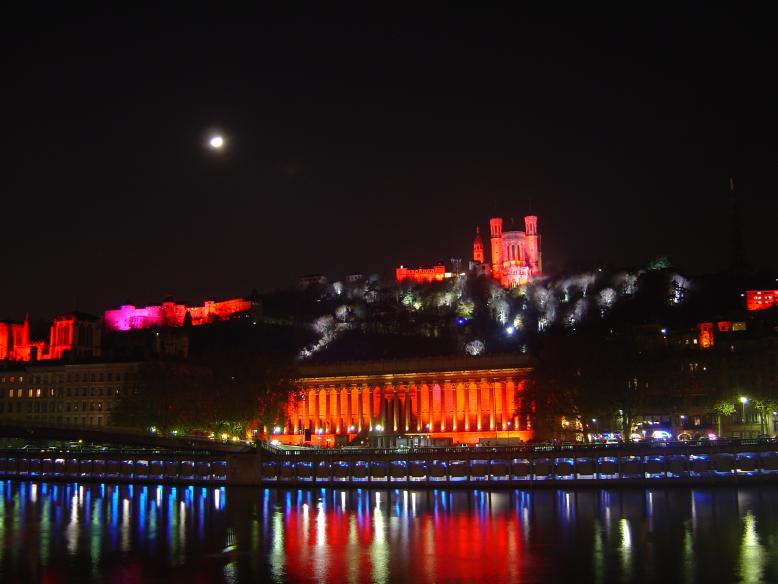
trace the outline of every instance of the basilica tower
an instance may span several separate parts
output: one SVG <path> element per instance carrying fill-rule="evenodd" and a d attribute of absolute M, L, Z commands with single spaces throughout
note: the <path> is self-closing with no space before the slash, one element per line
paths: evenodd
<path fill-rule="evenodd" d="M 473 244 L 473 261 L 483 265 L 484 261 L 484 254 L 483 243 L 482 239 L 480 235 L 480 231 L 479 227 L 476 227 L 476 233 Z"/>
<path fill-rule="evenodd" d="M 542 264 L 540 248 L 540 237 L 537 231 L 537 216 L 533 215 L 524 216 L 525 224 L 525 246 L 526 262 L 529 269 L 529 274 L 531 278 L 542 273 Z"/>
<path fill-rule="evenodd" d="M 491 254 L 492 277 L 499 280 L 500 278 L 502 266 L 501 250 L 502 246 L 502 232 L 503 222 L 502 218 L 490 218 Z"/>

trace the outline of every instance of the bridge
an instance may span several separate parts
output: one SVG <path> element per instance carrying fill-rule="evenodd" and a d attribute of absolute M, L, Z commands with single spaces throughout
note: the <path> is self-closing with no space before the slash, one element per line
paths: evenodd
<path fill-rule="evenodd" d="M 693 482 L 716 483 L 760 481 L 778 481 L 778 443 L 775 439 L 757 440 L 736 440 L 642 443 L 636 444 L 524 445 L 513 447 L 468 447 L 393 449 L 321 449 L 285 450 L 262 445 L 260 482 L 264 484 L 289 485 L 315 484 L 323 486 L 382 485 L 443 488 L 452 486 L 511 487 L 595 485 L 599 486 L 680 484 Z"/>
<path fill-rule="evenodd" d="M 107 448 L 98 446 L 9 449 L 0 451 L 0 478 L 82 481 L 115 481 L 120 482 L 298 487 L 302 486 L 444 488 L 458 487 L 511 488 L 652 485 L 778 482 L 778 442 L 774 439 L 761 440 L 667 443 L 628 445 L 525 445 L 514 447 L 471 447 L 392 449 L 283 449 L 263 444 L 250 450 L 233 452 L 190 448 Z"/>

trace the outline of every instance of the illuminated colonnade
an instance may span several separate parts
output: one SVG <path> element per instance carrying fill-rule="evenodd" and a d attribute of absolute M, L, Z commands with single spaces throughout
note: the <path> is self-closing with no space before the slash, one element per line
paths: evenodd
<path fill-rule="evenodd" d="M 447 435 L 459 441 L 478 441 L 478 434 L 510 432 L 525 439 L 531 436 L 531 423 L 519 414 L 521 394 L 530 370 L 525 357 L 497 356 L 489 358 L 462 358 L 417 360 L 409 362 L 374 362 L 366 364 L 344 364 L 319 368 L 318 373 L 331 373 L 341 369 L 341 374 L 307 375 L 299 380 L 300 396 L 289 405 L 284 441 L 300 442 L 307 429 L 314 435 L 358 434 L 373 431 L 382 431 L 388 434 L 428 434 L 441 437 Z M 485 367 L 505 361 L 513 362 L 519 360 L 523 366 Z M 413 372 L 413 364 L 422 370 Z M 386 373 L 391 369 L 397 369 L 396 373 Z"/>

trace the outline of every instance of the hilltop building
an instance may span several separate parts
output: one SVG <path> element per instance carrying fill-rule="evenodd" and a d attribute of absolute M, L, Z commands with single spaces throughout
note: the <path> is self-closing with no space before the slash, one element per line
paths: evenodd
<path fill-rule="evenodd" d="M 540 243 L 540 236 L 537 230 L 537 216 L 529 215 L 524 218 L 525 224 L 525 231 L 513 230 L 503 231 L 503 219 L 496 217 L 490 219 L 491 261 L 489 267 L 490 276 L 500 282 L 502 286 L 508 288 L 526 284 L 532 279 L 542 274 L 542 255 Z M 478 228 L 476 228 L 476 234 L 473 244 L 473 262 L 478 265 L 485 265 L 482 239 Z"/>
<path fill-rule="evenodd" d="M 476 227 L 470 271 L 479 274 L 487 274 L 507 288 L 523 285 L 542 274 L 542 257 L 540 237 L 537 227 L 538 218 L 534 215 L 524 216 L 525 230 L 514 229 L 503 231 L 503 218 L 496 217 L 490 218 L 490 227 L 491 261 L 487 263 L 485 255 L 485 248 L 479 227 Z M 443 264 L 437 264 L 431 267 L 408 268 L 402 265 L 396 269 L 396 282 L 406 281 L 421 282 L 440 281 L 461 273 L 461 260 L 452 260 L 452 268 L 448 272 Z"/>
<path fill-rule="evenodd" d="M 49 341 L 34 341 L 30 339 L 29 319 L 25 318 L 23 323 L 8 321 L 0 322 L 0 361 L 16 361 L 23 362 L 62 359 L 67 353 L 80 358 L 92 358 L 101 356 L 101 337 L 102 329 L 98 318 L 78 311 L 74 311 L 55 317 L 50 328 Z"/>
<path fill-rule="evenodd" d="M 177 303 L 171 300 L 167 300 L 159 305 L 152 305 L 144 307 L 136 307 L 130 304 L 121 305 L 118 309 L 105 311 L 104 315 L 105 327 L 107 331 L 123 331 L 145 329 L 155 327 L 181 327 L 189 320 L 193 326 L 228 320 L 236 317 L 243 313 L 248 313 L 254 309 L 256 304 L 254 301 L 242 298 L 235 298 L 222 301 L 206 300 L 203 305 L 193 306 Z"/>

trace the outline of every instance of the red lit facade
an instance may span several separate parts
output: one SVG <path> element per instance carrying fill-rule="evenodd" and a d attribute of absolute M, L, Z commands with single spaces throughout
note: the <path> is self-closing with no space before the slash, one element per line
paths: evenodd
<path fill-rule="evenodd" d="M 480 235 L 480 229 L 476 226 L 476 234 L 474 239 L 473 248 L 473 261 L 479 264 L 484 264 L 484 252 L 483 241 Z"/>
<path fill-rule="evenodd" d="M 704 323 L 698 323 L 699 337 L 699 346 L 703 349 L 707 349 L 713 347 L 714 343 L 714 327 L 713 323 L 708 322 Z"/>
<path fill-rule="evenodd" d="M 28 318 L 22 323 L 4 322 L 0 323 L 0 360 L 27 362 L 37 360 L 61 360 L 67 352 L 79 357 L 99 357 L 101 352 L 101 329 L 97 318 L 83 313 L 75 312 L 56 316 L 50 328 L 49 341 L 34 341 L 30 339 Z"/>
<path fill-rule="evenodd" d="M 768 309 L 778 305 L 778 290 L 750 290 L 746 292 L 746 308 L 750 311 L 755 311 Z"/>
<path fill-rule="evenodd" d="M 396 278 L 397 282 L 402 282 L 408 280 L 421 283 L 424 282 L 441 281 L 445 279 L 446 275 L 445 266 L 440 264 L 430 268 L 423 268 L 411 269 L 401 266 L 396 269 Z"/>
<path fill-rule="evenodd" d="M 339 436 L 346 440 L 377 433 L 383 436 L 423 435 L 432 438 L 450 439 L 453 443 L 477 443 L 484 438 L 510 438 L 528 440 L 533 436 L 531 421 L 520 414 L 520 403 L 527 379 L 532 369 L 526 357 L 510 355 L 494 355 L 489 357 L 424 359 L 409 361 L 373 362 L 311 366 L 302 370 L 304 376 L 298 382 L 301 392 L 289 400 L 284 430 L 274 438 L 286 443 L 297 444 L 306 441 L 306 433 L 310 440 L 323 446 L 332 445 Z"/>
<path fill-rule="evenodd" d="M 540 247 L 540 236 L 537 231 L 537 215 L 524 216 L 525 230 L 503 230 L 503 220 L 499 218 L 490 218 L 491 242 L 491 263 L 492 277 L 500 282 L 502 286 L 507 288 L 514 287 L 528 283 L 531 279 L 542 274 L 542 263 Z"/>
<path fill-rule="evenodd" d="M 504 287 L 509 288 L 526 284 L 534 278 L 542 275 L 542 256 L 537 215 L 524 216 L 524 230 L 503 230 L 503 219 L 498 217 L 491 218 L 489 224 L 491 254 L 490 263 L 486 262 L 483 239 L 480 234 L 480 228 L 476 227 L 476 233 L 473 243 L 471 270 L 489 274 Z M 445 266 L 437 265 L 432 268 L 409 269 L 402 266 L 396 269 L 396 281 L 401 282 L 407 280 L 418 282 L 440 281 L 446 277 Z"/>
<path fill-rule="evenodd" d="M 154 305 L 143 307 L 136 307 L 132 305 L 122 305 L 119 309 L 109 310 L 104 313 L 105 328 L 109 331 L 122 331 L 143 329 L 155 327 L 179 327 L 184 325 L 188 313 L 191 320 L 191 324 L 195 326 L 228 320 L 236 314 L 251 311 L 254 302 L 241 298 L 236 298 L 223 301 L 208 300 L 201 306 L 189 306 L 171 301 L 166 301 L 159 305 Z"/>

